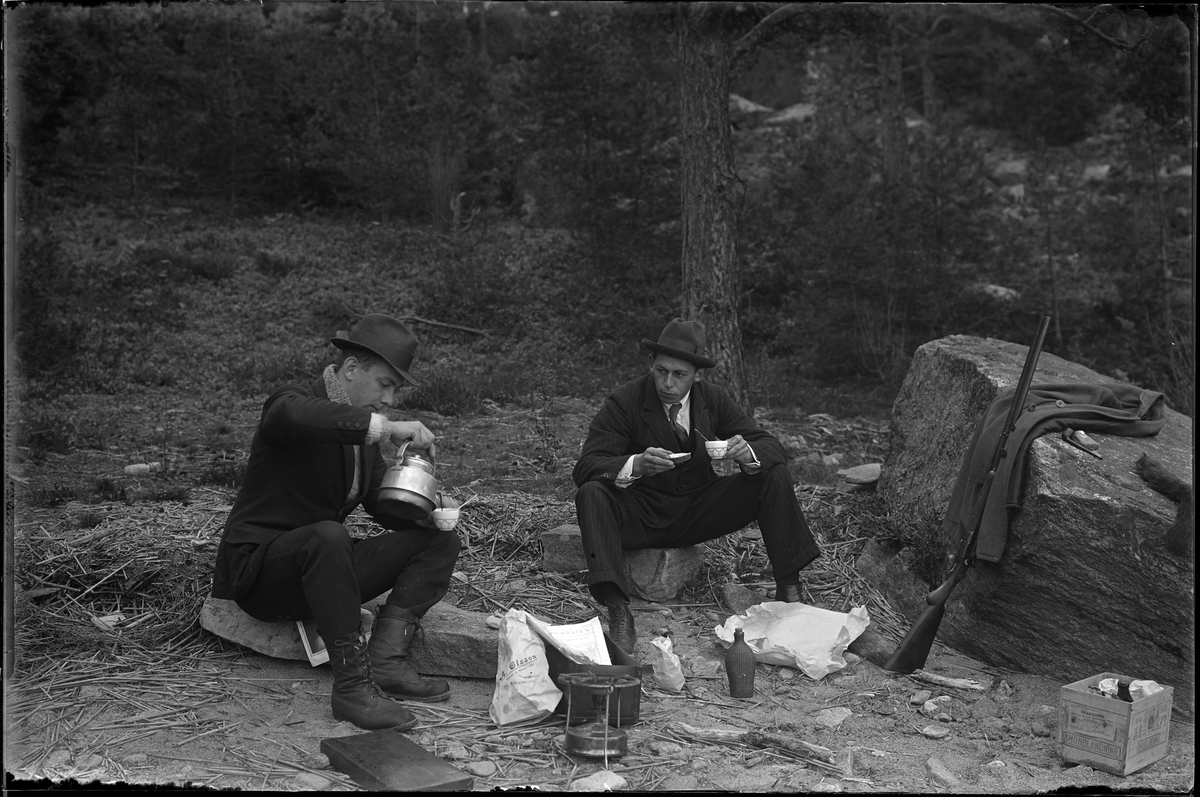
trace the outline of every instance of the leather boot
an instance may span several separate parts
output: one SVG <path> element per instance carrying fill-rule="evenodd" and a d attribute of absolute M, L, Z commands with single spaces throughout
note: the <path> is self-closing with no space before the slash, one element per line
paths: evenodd
<path fill-rule="evenodd" d="M 372 680 L 369 661 L 364 641 L 360 634 L 335 641 L 328 646 L 329 660 L 334 676 L 331 707 L 334 718 L 341 721 L 348 721 L 365 730 L 375 730 L 393 728 L 404 731 L 417 725 L 417 718 L 403 706 L 381 694 Z"/>
<path fill-rule="evenodd" d="M 377 615 L 368 648 L 372 672 L 376 684 L 391 696 L 406 700 L 433 702 L 449 699 L 449 684 L 443 679 L 423 679 L 410 662 L 408 658 L 411 641 L 418 627 L 418 618 L 407 610 L 383 604 Z"/>
<path fill-rule="evenodd" d="M 636 641 L 636 635 L 633 616 L 628 602 L 608 603 L 609 616 L 609 636 L 616 645 L 626 653 L 632 655 Z"/>

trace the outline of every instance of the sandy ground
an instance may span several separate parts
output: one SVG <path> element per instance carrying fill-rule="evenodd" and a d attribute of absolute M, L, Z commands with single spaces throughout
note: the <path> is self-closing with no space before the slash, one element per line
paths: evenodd
<path fill-rule="evenodd" d="M 666 693 L 651 682 L 644 685 L 638 724 L 628 729 L 628 755 L 608 761 L 608 769 L 625 777 L 628 790 L 672 790 L 1026 793 L 1065 788 L 1187 792 L 1194 785 L 1194 728 L 1189 722 L 1171 722 L 1168 756 L 1124 778 L 1061 761 L 1056 742 L 1060 683 L 1045 678 L 1000 672 L 936 646 L 926 671 L 978 681 L 987 691 L 944 689 L 886 672 L 863 659 L 816 682 L 791 669 L 759 664 L 753 699 L 730 699 L 709 610 L 643 607 L 638 612 L 639 658 L 649 659 L 648 640 L 656 626 L 670 627 L 688 679 L 684 694 Z M 75 692 L 79 705 L 101 708 L 85 727 L 52 722 L 56 701 L 8 736 L 8 761 L 21 760 L 37 745 L 50 749 L 34 767 L 18 770 L 16 788 L 80 783 L 185 784 L 256 790 L 340 790 L 358 788 L 320 753 L 320 740 L 359 733 L 352 725 L 333 721 L 328 704 L 332 676 L 327 668 L 246 653 L 214 662 L 238 687 L 227 698 L 196 707 L 216 728 L 202 736 L 165 729 L 141 739 L 97 749 L 98 728 L 136 715 L 136 700 L 114 688 L 84 685 Z M 494 682 L 452 678 L 452 699 L 436 706 L 411 705 L 422 721 L 407 736 L 460 768 L 475 770 L 474 790 L 531 785 L 554 791 L 605 767 L 604 763 L 563 752 L 559 717 L 522 729 L 497 729 L 487 720 Z M 808 767 L 767 749 L 690 739 L 683 727 L 751 730 L 831 748 L 839 773 Z M 941 697 L 954 720 L 940 723 L 921 714 L 911 698 L 923 689 Z M 949 731 L 943 739 L 927 738 L 922 731 L 931 725 Z"/>

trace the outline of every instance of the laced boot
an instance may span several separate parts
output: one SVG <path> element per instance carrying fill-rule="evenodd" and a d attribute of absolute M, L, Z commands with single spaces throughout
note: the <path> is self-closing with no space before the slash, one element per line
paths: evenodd
<path fill-rule="evenodd" d="M 419 626 L 417 617 L 410 611 L 384 604 L 377 615 L 368 648 L 372 672 L 376 684 L 391 696 L 405 700 L 435 702 L 449 699 L 449 684 L 443 679 L 423 679 L 409 660 L 409 649 L 414 635 Z"/>
<path fill-rule="evenodd" d="M 328 647 L 330 664 L 334 674 L 331 708 L 334 718 L 341 721 L 348 721 L 365 730 L 375 730 L 393 728 L 404 731 L 416 725 L 418 719 L 403 706 L 381 694 L 372 680 L 369 659 L 363 639 L 359 634 L 332 642 Z"/>

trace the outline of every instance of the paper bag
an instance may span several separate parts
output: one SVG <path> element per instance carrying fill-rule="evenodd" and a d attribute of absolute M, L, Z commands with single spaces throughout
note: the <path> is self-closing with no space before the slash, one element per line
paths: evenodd
<path fill-rule="evenodd" d="M 651 661 L 653 668 L 655 681 L 663 689 L 673 692 L 682 692 L 685 682 L 679 657 L 673 652 L 673 642 L 669 637 L 658 636 L 651 640 Z"/>
<path fill-rule="evenodd" d="M 498 635 L 498 664 L 495 689 L 489 712 L 493 724 L 500 726 L 535 722 L 551 714 L 562 698 L 562 694 L 550 677 L 544 642 L 528 625 L 526 612 L 511 608 L 501 619 Z"/>
<path fill-rule="evenodd" d="M 862 633 L 870 623 L 865 607 L 855 607 L 848 613 L 835 612 L 804 604 L 770 601 L 751 607 L 745 614 L 728 618 L 723 626 L 717 626 L 714 631 L 726 648 L 733 642 L 735 628 L 742 627 L 745 640 L 754 651 L 757 662 L 795 667 L 814 680 L 847 666 L 843 655 L 848 645 Z"/>

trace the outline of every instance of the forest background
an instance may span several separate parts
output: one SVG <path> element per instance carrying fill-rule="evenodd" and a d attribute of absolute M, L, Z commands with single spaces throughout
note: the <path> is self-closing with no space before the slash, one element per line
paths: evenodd
<path fill-rule="evenodd" d="M 374 310 L 412 319 L 423 340 L 422 387 L 405 395 L 406 407 L 454 415 L 538 393 L 595 397 L 638 370 L 635 345 L 682 311 L 680 140 L 696 133 L 680 126 L 678 8 L 671 3 L 263 3 L 72 6 L 37 4 L 5 12 L 14 69 L 8 78 L 19 164 L 18 350 L 27 381 L 25 443 L 57 450 L 87 435 L 51 400 L 66 391 L 115 393 L 131 383 L 202 394 L 218 385 L 255 398 L 285 379 L 318 373 L 327 337 Z M 1108 5 L 887 5 L 817 6 L 790 19 L 735 65 L 730 76 L 733 156 L 742 189 L 735 270 L 747 388 L 755 406 L 790 405 L 810 411 L 886 409 L 917 345 L 956 332 L 1026 342 L 1042 313 L 1054 316 L 1048 351 L 1164 393 L 1179 411 L 1194 413 L 1193 180 L 1194 19 L 1169 7 L 1127 10 Z M 779 6 L 729 3 L 720 24 L 742 34 Z"/>

